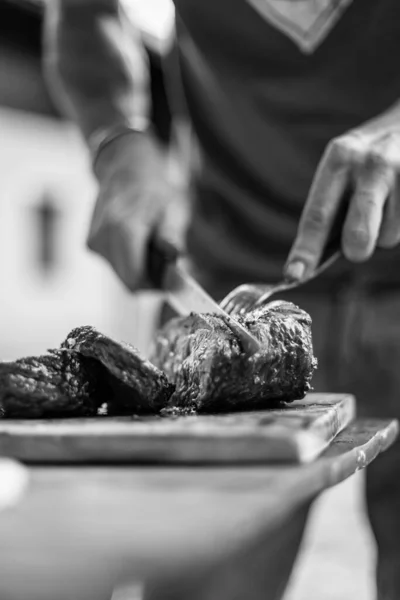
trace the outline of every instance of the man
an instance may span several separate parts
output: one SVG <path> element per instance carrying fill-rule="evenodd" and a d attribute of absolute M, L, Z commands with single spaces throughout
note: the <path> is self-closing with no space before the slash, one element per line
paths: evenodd
<path fill-rule="evenodd" d="M 397 58 L 400 48 L 400 3 L 396 0 L 235 0 L 175 0 L 179 65 L 188 113 L 198 150 L 191 172 L 191 214 L 185 243 L 195 275 L 216 298 L 221 299 L 231 288 L 243 282 L 280 280 L 283 273 L 299 281 L 311 273 L 318 263 L 340 207 L 348 203 L 347 215 L 341 225 L 339 241 L 344 256 L 323 277 L 286 296 L 308 310 L 313 317 L 315 348 L 321 366 L 314 386 L 320 390 L 353 392 L 357 397 L 361 414 L 396 416 L 400 415 L 398 362 L 400 358 L 400 275 L 399 271 L 400 211 L 398 180 L 400 165 L 400 76 Z M 164 176 L 164 158 L 147 128 L 147 69 L 139 38 L 126 24 L 116 0 L 55 0 L 47 5 L 47 62 L 50 79 L 87 140 L 100 188 L 88 240 L 89 248 L 105 257 L 128 288 L 134 291 L 147 285 L 145 263 L 147 240 L 154 231 L 179 243 L 181 225 L 166 218 L 168 202 L 178 194 Z M 378 545 L 377 587 L 380 600 L 400 598 L 400 443 L 370 467 L 367 480 L 368 511 Z M 280 597 L 282 582 L 265 597 Z M 282 568 L 282 581 L 295 555 L 288 553 L 289 564 Z"/>

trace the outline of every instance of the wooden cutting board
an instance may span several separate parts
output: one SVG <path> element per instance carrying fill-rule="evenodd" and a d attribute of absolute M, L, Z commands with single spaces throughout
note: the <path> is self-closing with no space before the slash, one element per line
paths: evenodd
<path fill-rule="evenodd" d="M 175 418 L 134 418 L 128 417 L 114 418 L 102 417 L 87 419 L 35 420 L 0 420 L 0 455 L 16 458 L 29 463 L 103 463 L 205 464 L 293 462 L 302 463 L 313 461 L 355 416 L 355 400 L 353 396 L 341 394 L 309 394 L 304 400 L 296 401 L 282 408 L 253 412 L 215 415 L 190 416 Z"/>

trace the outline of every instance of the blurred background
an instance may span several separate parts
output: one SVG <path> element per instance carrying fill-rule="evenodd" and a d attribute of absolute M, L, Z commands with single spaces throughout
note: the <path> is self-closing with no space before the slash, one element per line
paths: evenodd
<path fill-rule="evenodd" d="M 135 298 L 127 294 L 103 261 L 85 249 L 85 239 L 96 190 L 80 135 L 61 117 L 48 95 L 41 68 L 41 24 L 43 11 L 41 2 L 0 0 L 0 279 L 3 283 L 0 294 L 0 354 L 3 359 L 41 351 L 58 345 L 71 327 L 90 323 L 116 337 L 135 342 L 141 348 L 146 347 L 151 315 L 158 299 L 148 294 Z M 165 40 L 169 37 L 173 21 L 173 6 L 162 0 L 155 2 L 126 2 L 128 14 L 134 14 L 140 23 L 150 60 L 153 102 L 153 119 L 160 139 L 167 144 L 170 131 L 170 117 L 159 61 Z M 150 319 L 137 328 L 139 313 Z M 145 304 L 146 311 L 139 310 Z"/>
<path fill-rule="evenodd" d="M 58 345 L 69 330 L 78 325 L 91 324 L 116 337 L 133 343 L 143 350 L 147 349 L 153 316 L 159 300 L 155 294 L 128 295 L 105 263 L 85 249 L 85 239 L 96 190 L 85 151 L 78 133 L 58 112 L 47 92 L 41 69 L 41 28 L 43 9 L 41 1 L 17 0 L 0 0 L 0 360 L 37 353 Z M 303 550 L 288 592 L 288 600 L 342 600 L 346 598 L 373 599 L 374 544 L 364 517 L 362 494 L 363 478 L 361 474 L 327 493 L 318 501 L 309 524 Z M 150 61 L 154 124 L 161 141 L 167 145 L 170 135 L 170 114 L 160 62 L 173 26 L 173 4 L 168 0 L 125 0 L 124 5 L 141 29 Z M 124 600 L 134 599 L 135 593 L 123 591 Z"/>

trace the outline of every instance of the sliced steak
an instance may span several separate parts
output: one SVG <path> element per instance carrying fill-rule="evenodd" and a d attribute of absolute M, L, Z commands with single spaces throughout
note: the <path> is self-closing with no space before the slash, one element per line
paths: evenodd
<path fill-rule="evenodd" d="M 108 414 L 149 414 L 158 412 L 167 405 L 168 401 L 174 390 L 174 386 L 169 382 L 165 374 L 158 369 L 150 362 L 141 356 L 138 350 L 128 344 L 118 342 L 99 332 L 91 326 L 77 327 L 70 333 L 62 344 L 62 347 L 86 357 L 93 359 L 102 367 L 102 378 L 104 382 L 104 386 L 109 388 L 109 396 L 107 400 Z"/>
<path fill-rule="evenodd" d="M 54 350 L 45 355 L 37 357 L 29 357 L 10 362 L 0 362 L 0 410 L 5 418 L 43 418 L 89 416 L 96 415 L 98 407 L 105 401 L 97 383 L 97 366 L 95 362 L 64 350 Z"/>
<path fill-rule="evenodd" d="M 262 342 L 262 348 L 256 355 L 249 357 L 243 352 L 239 340 L 221 316 L 192 314 L 188 317 L 173 319 L 157 335 L 151 357 L 152 363 L 165 372 L 170 381 L 177 387 L 169 405 L 205 412 L 260 409 L 281 401 L 289 402 L 303 397 L 311 388 L 310 382 L 317 362 L 313 355 L 310 316 L 292 303 L 275 301 L 249 314 L 240 321 Z"/>

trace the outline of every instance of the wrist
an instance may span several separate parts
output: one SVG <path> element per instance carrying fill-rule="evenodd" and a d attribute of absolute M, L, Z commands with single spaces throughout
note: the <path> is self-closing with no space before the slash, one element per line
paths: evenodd
<path fill-rule="evenodd" d="M 137 122 L 131 125 L 123 124 L 116 124 L 104 127 L 100 127 L 93 131 L 87 140 L 93 171 L 95 175 L 99 178 L 104 171 L 117 160 L 117 164 L 120 160 L 119 157 L 123 156 L 127 149 L 137 142 L 137 138 L 143 137 L 147 132 L 149 128 L 148 123 L 146 119 L 138 119 Z"/>
<path fill-rule="evenodd" d="M 146 186 L 152 182 L 165 180 L 167 163 L 164 151 L 149 127 L 147 131 L 140 132 L 132 130 L 127 132 L 123 135 L 116 136 L 101 148 L 97 155 L 97 159 L 93 167 L 94 173 L 99 183 L 112 179 L 122 181 L 146 182 Z"/>

